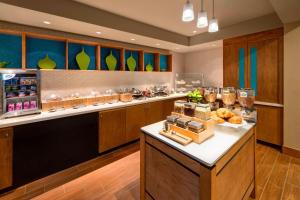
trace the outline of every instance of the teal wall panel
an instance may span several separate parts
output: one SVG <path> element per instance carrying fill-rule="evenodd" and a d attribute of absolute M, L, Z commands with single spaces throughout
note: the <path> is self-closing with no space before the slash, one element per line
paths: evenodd
<path fill-rule="evenodd" d="M 240 48 L 239 51 L 239 87 L 241 88 L 245 88 L 245 50 L 244 48 Z"/>
<path fill-rule="evenodd" d="M 160 54 L 160 64 L 159 68 L 160 66 L 160 71 L 167 71 L 168 69 L 167 70 L 168 66 L 168 59 L 167 55 L 164 55 Z"/>
<path fill-rule="evenodd" d="M 7 63 L 5 67 L 2 68 L 22 68 L 22 37 L 18 35 L 0 34 L 0 63 L 3 64 L 4 64 L 5 61 Z"/>
<path fill-rule="evenodd" d="M 250 49 L 250 87 L 255 90 L 255 94 L 257 94 L 257 48 L 253 48 L 255 47 L 251 48 Z"/>

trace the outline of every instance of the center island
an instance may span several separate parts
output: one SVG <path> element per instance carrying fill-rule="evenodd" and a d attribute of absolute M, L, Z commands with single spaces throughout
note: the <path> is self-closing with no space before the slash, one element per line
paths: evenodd
<path fill-rule="evenodd" d="M 248 200 L 250 196 L 255 198 L 255 147 L 256 143 L 255 124 L 250 123 L 238 128 L 226 127 L 219 125 L 215 125 L 213 129 L 214 135 L 203 143 L 199 144 L 193 142 L 184 146 L 158 133 L 163 129 L 164 120 L 142 128 L 141 141 L 141 199 L 145 199 L 158 200 L 162 199 L 183 200 L 193 200 L 197 199 L 206 200 L 240 200 L 244 199 Z"/>

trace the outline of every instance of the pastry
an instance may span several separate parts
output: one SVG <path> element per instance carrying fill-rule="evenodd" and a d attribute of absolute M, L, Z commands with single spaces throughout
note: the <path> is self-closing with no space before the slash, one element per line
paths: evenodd
<path fill-rule="evenodd" d="M 227 119 L 233 117 L 234 115 L 229 109 L 225 108 L 219 108 L 216 112 L 218 117 L 225 119 Z"/>
<path fill-rule="evenodd" d="M 242 117 L 238 116 L 234 116 L 228 119 L 229 124 L 230 123 L 235 124 L 241 124 L 242 122 Z"/>
<path fill-rule="evenodd" d="M 224 119 L 219 117 L 216 115 L 212 115 L 211 118 L 212 119 L 218 123 L 223 123 L 226 121 Z"/>

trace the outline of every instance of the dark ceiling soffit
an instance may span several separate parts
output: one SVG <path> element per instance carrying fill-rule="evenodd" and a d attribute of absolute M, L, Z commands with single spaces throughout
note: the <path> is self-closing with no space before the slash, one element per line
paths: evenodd
<path fill-rule="evenodd" d="M 249 20 L 233 25 L 227 27 L 221 28 L 219 32 L 215 33 L 204 33 L 194 36 L 190 38 L 190 46 L 213 41 L 240 36 L 253 33 L 259 32 L 276 28 L 283 27 L 283 25 L 281 21 L 278 16 L 274 13 L 272 14 L 271 14 Z"/>
<path fill-rule="evenodd" d="M 16 6 L 25 8 L 37 11 L 51 14 L 84 22 L 114 29 L 153 38 L 178 44 L 188 46 L 189 44 L 189 40 L 186 36 L 166 30 L 150 25 L 127 18 L 105 11 L 73 1 L 69 0 L 0 0 L 1 2 Z"/>

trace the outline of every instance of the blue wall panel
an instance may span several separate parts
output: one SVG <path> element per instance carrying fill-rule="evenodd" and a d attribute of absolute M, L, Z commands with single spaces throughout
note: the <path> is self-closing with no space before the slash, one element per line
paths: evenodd
<path fill-rule="evenodd" d="M 112 50 L 112 53 L 117 60 L 117 63 L 116 70 L 120 70 L 121 66 L 120 56 L 121 54 L 121 50 L 119 49 L 105 47 L 101 47 L 101 69 L 104 70 L 109 70 L 106 63 L 106 58 L 110 53 Z"/>
<path fill-rule="evenodd" d="M 0 35 L 0 62 L 5 62 L 9 63 L 3 68 L 22 68 L 22 37 L 17 35 L 1 34 Z"/>
<path fill-rule="evenodd" d="M 241 88 L 245 88 L 245 50 L 244 48 L 240 48 L 239 51 L 239 87 Z"/>
<path fill-rule="evenodd" d="M 137 65 L 136 66 L 136 67 L 135 71 L 138 71 L 139 65 L 139 52 L 137 51 L 125 50 L 125 67 L 126 71 L 129 71 L 129 69 L 127 65 L 127 60 L 131 55 L 132 52 L 132 55 L 135 60 Z"/>
<path fill-rule="evenodd" d="M 150 63 L 153 67 L 154 70 L 155 65 L 154 67 L 155 61 L 155 57 L 153 53 L 144 53 L 144 71 L 146 71 L 146 65 Z"/>
<path fill-rule="evenodd" d="M 257 49 L 255 48 L 250 48 L 250 84 L 251 88 L 255 90 L 255 94 L 257 94 Z"/>
<path fill-rule="evenodd" d="M 167 55 L 160 55 L 160 71 L 167 71 L 168 69 L 168 59 Z"/>
<path fill-rule="evenodd" d="M 47 54 L 56 64 L 56 68 L 54 69 L 65 69 L 65 47 L 66 43 L 62 41 L 57 41 L 45 39 L 32 38 L 28 37 L 26 39 L 26 67 L 30 69 L 36 69 L 38 65 L 39 60 L 43 59 L 46 55 Z"/>
<path fill-rule="evenodd" d="M 82 51 L 82 49 L 83 47 L 85 52 L 90 58 L 90 63 L 88 69 L 89 70 L 95 70 L 96 68 L 96 46 L 87 45 L 74 43 L 68 43 L 68 67 L 69 69 L 73 69 L 80 70 L 76 60 L 76 55 Z"/>

